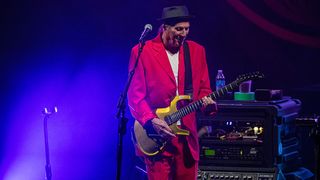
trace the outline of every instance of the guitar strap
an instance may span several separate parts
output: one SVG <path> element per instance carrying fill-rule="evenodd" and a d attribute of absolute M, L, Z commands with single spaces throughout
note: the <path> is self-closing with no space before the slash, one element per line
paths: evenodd
<path fill-rule="evenodd" d="M 193 93 L 192 80 L 192 71 L 191 67 L 190 54 L 189 47 L 186 41 L 183 44 L 184 51 L 184 55 L 185 71 L 185 83 L 184 94 L 186 95 L 190 95 L 192 97 Z"/>

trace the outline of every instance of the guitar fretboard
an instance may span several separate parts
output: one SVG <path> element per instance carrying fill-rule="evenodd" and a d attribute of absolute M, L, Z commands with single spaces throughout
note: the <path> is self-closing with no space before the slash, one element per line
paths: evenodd
<path fill-rule="evenodd" d="M 170 125 L 176 122 L 182 118 L 183 117 L 189 114 L 198 110 L 203 107 L 203 103 L 201 99 L 199 100 L 194 102 L 184 107 L 173 113 L 172 114 L 165 117 L 165 121 Z M 234 88 L 239 86 L 240 82 L 241 81 L 237 80 L 215 91 L 208 95 L 209 98 L 209 96 L 214 100 L 224 95 L 228 92 L 232 91 Z"/>

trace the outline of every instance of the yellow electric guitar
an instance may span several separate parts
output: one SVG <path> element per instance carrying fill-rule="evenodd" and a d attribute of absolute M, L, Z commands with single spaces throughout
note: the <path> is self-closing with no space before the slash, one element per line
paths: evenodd
<path fill-rule="evenodd" d="M 156 111 L 157 116 L 162 120 L 165 121 L 176 135 L 189 135 L 189 131 L 182 129 L 178 127 L 176 122 L 185 116 L 200 109 L 202 106 L 202 100 L 195 101 L 182 108 L 178 110 L 176 106 L 177 102 L 181 100 L 189 100 L 192 98 L 187 95 L 176 96 L 171 102 L 169 107 L 163 108 L 158 108 Z M 152 156 L 158 154 L 162 150 L 166 143 L 166 139 L 163 138 L 152 128 L 145 129 L 136 119 L 134 123 L 133 133 L 132 137 L 135 144 L 145 155 Z M 222 96 L 228 92 L 230 92 L 235 88 L 239 86 L 242 82 L 250 80 L 259 79 L 263 78 L 265 76 L 259 72 L 253 72 L 255 73 L 250 73 L 239 76 L 236 80 L 220 89 L 209 94 L 208 97 L 215 99 L 218 97 Z"/>

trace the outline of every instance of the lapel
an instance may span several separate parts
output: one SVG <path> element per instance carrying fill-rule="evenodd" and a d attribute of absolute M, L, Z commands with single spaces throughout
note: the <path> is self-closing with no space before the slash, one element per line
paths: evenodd
<path fill-rule="evenodd" d="M 170 64 L 169 59 L 166 52 L 161 39 L 160 34 L 158 34 L 158 36 L 152 40 L 153 44 L 152 48 L 153 48 L 155 52 L 154 56 L 156 60 L 164 70 L 168 76 L 169 76 L 173 83 L 175 83 L 175 80 L 173 72 Z M 179 69 L 180 67 L 180 65 L 179 65 Z M 179 61 L 180 64 L 180 61 L 179 59 Z M 179 57 L 180 60 L 180 56 Z"/>

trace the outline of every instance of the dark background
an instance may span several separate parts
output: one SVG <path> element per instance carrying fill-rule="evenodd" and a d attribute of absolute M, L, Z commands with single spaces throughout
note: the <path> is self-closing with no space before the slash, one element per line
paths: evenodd
<path fill-rule="evenodd" d="M 44 177 L 44 152 L 42 123 L 43 118 L 41 111 L 43 107 L 58 106 L 59 112 L 49 120 L 49 138 L 52 162 L 53 176 L 57 179 L 114 179 L 116 170 L 116 153 L 118 121 L 115 117 L 117 101 L 126 81 L 128 60 L 131 47 L 136 44 L 145 24 L 152 24 L 154 30 L 148 38 L 154 37 L 160 24 L 156 19 L 161 16 L 162 7 L 184 3 L 196 17 L 192 24 L 189 38 L 194 40 L 205 46 L 212 87 L 214 88 L 214 79 L 218 69 L 223 69 L 227 82 L 231 82 L 240 74 L 259 70 L 265 74 L 266 79 L 253 82 L 253 88 L 282 89 L 285 95 L 302 100 L 301 116 L 312 116 L 320 113 L 318 102 L 320 98 L 319 61 L 320 57 L 319 32 L 320 7 L 318 1 L 278 1 L 287 10 L 276 11 L 265 1 L 240 1 L 262 18 L 273 25 L 304 36 L 313 37 L 317 43 L 306 43 L 302 41 L 294 41 L 290 34 L 277 35 L 251 21 L 231 6 L 230 1 L 144 1 L 140 0 L 112 1 L 65 0 L 61 1 L 32 1 L 15 0 L 1 2 L 0 67 L 1 92 L 0 157 L 0 179 L 40 179 Z M 139 178 L 139 173 L 134 166 L 140 162 L 135 158 L 128 129 L 124 142 L 124 159 L 123 175 L 125 179 Z M 133 121 L 131 117 L 128 126 L 132 125 Z M 287 16 L 289 12 L 298 16 Z"/>

